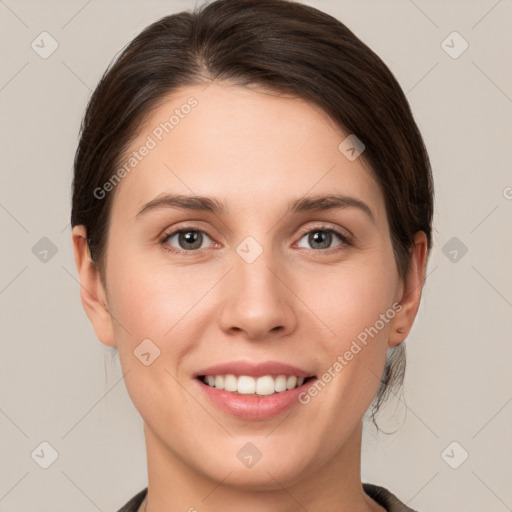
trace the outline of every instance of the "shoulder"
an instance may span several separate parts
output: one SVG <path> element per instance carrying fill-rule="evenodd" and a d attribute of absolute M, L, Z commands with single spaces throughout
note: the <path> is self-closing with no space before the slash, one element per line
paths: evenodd
<path fill-rule="evenodd" d="M 410 508 L 387 489 L 383 487 L 369 483 L 363 483 L 363 489 L 368 496 L 384 507 L 385 507 L 388 512 L 418 512 Z"/>
<path fill-rule="evenodd" d="M 145 497 L 147 493 L 148 488 L 147 487 L 141 491 L 129 500 L 124 506 L 120 508 L 117 512 L 137 512 Z"/>
<path fill-rule="evenodd" d="M 417 512 L 407 506 L 388 490 L 383 487 L 368 483 L 363 483 L 363 488 L 366 494 L 376 501 L 378 503 L 386 508 L 388 512 Z M 147 492 L 147 487 L 146 487 L 128 501 L 118 512 L 137 512 L 145 497 Z"/>

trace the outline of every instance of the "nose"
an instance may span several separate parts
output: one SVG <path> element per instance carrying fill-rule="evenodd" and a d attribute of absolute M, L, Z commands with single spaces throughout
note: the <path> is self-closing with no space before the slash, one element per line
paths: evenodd
<path fill-rule="evenodd" d="M 294 302 L 295 298 L 287 283 L 287 272 L 278 269 L 270 254 L 264 251 L 255 262 L 249 263 L 235 255 L 234 260 L 234 267 L 226 277 L 227 282 L 223 288 L 223 294 L 219 317 L 219 323 L 222 330 L 228 334 L 241 333 L 248 339 L 255 340 L 262 340 L 281 337 L 289 334 L 295 329 L 297 320 Z"/>

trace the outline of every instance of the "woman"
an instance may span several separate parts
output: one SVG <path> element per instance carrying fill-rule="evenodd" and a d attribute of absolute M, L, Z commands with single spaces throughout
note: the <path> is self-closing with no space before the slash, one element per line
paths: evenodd
<path fill-rule="evenodd" d="M 119 511 L 294 511 L 299 510 L 412 511 L 387 488 L 361 482 L 360 465 L 363 415 L 371 406 L 373 417 L 392 389 L 402 384 L 405 367 L 404 341 L 418 311 L 431 241 L 433 190 L 429 159 L 404 94 L 385 64 L 338 20 L 311 7 L 286 0 L 217 0 L 194 11 L 167 16 L 148 27 L 127 46 L 99 83 L 86 110 L 76 155 L 72 211 L 73 241 L 83 306 L 101 342 L 118 350 L 127 390 L 144 422 L 149 484 Z"/>

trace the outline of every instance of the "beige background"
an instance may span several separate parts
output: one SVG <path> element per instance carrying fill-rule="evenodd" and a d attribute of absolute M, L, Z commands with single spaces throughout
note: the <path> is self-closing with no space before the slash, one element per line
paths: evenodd
<path fill-rule="evenodd" d="M 408 362 L 405 389 L 380 416 L 380 425 L 392 435 L 378 434 L 371 428 L 365 429 L 362 478 L 387 487 L 418 511 L 502 512 L 512 509 L 512 335 L 512 240 L 512 182 L 511 161 L 512 109 L 512 0 L 435 1 L 417 0 L 360 1 L 308 0 L 308 4 L 321 8 L 339 18 L 384 59 L 404 88 L 430 153 L 435 177 L 436 203 L 434 242 L 420 313 L 407 342 Z M 141 420 L 128 398 L 117 359 L 97 340 L 80 303 L 69 226 L 72 165 L 80 119 L 92 89 L 115 54 L 144 27 L 159 17 L 194 6 L 193 1 L 0 0 L 0 224 L 2 236 L 0 275 L 0 512 L 75 512 L 114 511 L 146 485 L 146 463 Z M 60 46 L 48 59 L 41 58 L 30 45 L 42 31 L 48 31 Z M 455 30 L 470 44 L 456 60 L 447 54 L 440 43 Z M 46 440 L 59 454 L 49 469 L 42 469 L 31 455 Z M 43 263 L 32 250 L 43 236 L 51 240 L 58 252 Z M 464 244 L 469 251 L 454 263 L 450 258 L 452 236 Z M 463 459 L 464 449 L 470 455 L 458 469 L 451 468 Z M 461 40 L 454 40 L 452 52 L 460 49 Z"/>

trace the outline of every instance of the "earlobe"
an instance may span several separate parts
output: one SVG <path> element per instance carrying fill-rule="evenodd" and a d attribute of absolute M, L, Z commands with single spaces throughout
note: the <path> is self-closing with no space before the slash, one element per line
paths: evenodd
<path fill-rule="evenodd" d="M 112 318 L 109 312 L 107 297 L 96 265 L 91 258 L 86 236 L 86 228 L 82 225 L 78 225 L 73 228 L 72 233 L 72 239 L 76 266 L 80 283 L 80 296 L 83 307 L 91 323 L 97 337 L 102 343 L 108 346 L 115 347 L 116 343 L 113 329 Z"/>
<path fill-rule="evenodd" d="M 404 341 L 412 327 L 415 318 L 419 308 L 423 286 L 425 278 L 425 270 L 428 246 L 426 234 L 421 230 L 414 235 L 414 242 L 410 250 L 411 256 L 411 261 L 408 274 L 403 284 L 402 296 L 398 299 L 402 307 L 393 320 L 393 322 L 390 326 L 389 341 L 389 346 L 394 346 L 399 344 Z"/>

